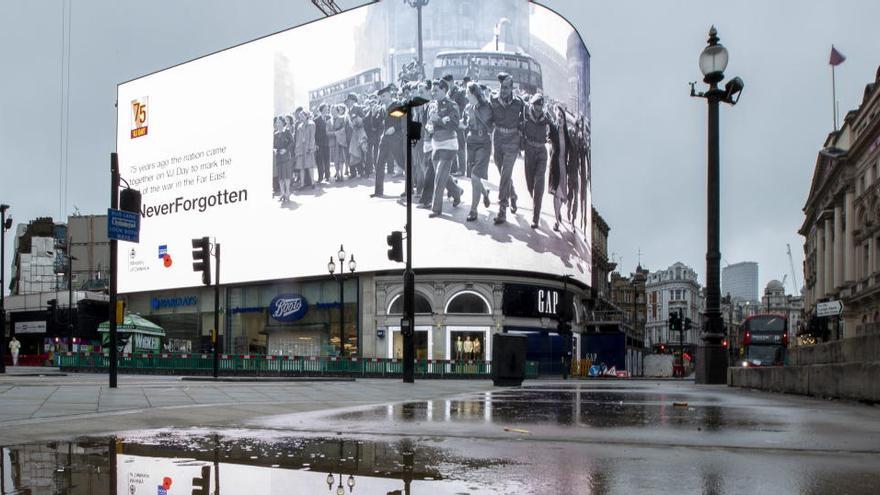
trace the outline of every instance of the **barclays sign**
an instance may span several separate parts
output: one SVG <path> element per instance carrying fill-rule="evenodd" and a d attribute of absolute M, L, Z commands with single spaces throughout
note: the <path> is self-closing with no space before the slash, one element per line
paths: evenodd
<path fill-rule="evenodd" d="M 185 297 L 173 297 L 163 298 L 155 297 L 151 299 L 151 306 L 153 310 L 168 308 L 173 308 L 187 306 L 193 306 L 197 304 L 198 300 L 196 296 L 189 296 Z"/>
<path fill-rule="evenodd" d="M 298 294 L 281 294 L 272 299 L 268 307 L 269 314 L 274 319 L 281 322 L 291 322 L 296 321 L 304 317 L 308 310 L 308 302 L 304 297 Z"/>

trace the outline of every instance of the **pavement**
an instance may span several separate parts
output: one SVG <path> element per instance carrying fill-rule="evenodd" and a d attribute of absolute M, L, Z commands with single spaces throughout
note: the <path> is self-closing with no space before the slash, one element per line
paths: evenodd
<path fill-rule="evenodd" d="M 210 424 L 220 426 L 236 425 L 245 419 L 256 416 L 301 412 L 401 401 L 426 400 L 491 389 L 492 383 L 486 380 L 424 381 L 417 387 L 403 387 L 398 380 L 366 379 L 353 382 L 317 380 L 312 381 L 218 382 L 185 381 L 175 376 L 118 375 L 118 388 L 110 389 L 107 374 L 61 374 L 50 368 L 41 368 L 48 374 L 35 377 L 35 370 L 17 367 L 0 376 L 0 445 L 72 438 L 82 435 L 106 433 L 133 429 Z"/>
<path fill-rule="evenodd" d="M 488 381 L 423 380 L 407 386 L 396 380 L 366 379 L 353 382 L 186 382 L 174 377 L 120 376 L 119 389 L 109 390 L 104 375 L 32 376 L 0 376 L 0 441 L 11 459 L 42 459 L 49 452 L 86 452 L 71 462 L 67 473 L 88 478 L 88 484 L 103 485 L 109 466 L 117 466 L 117 493 L 139 493 L 125 481 L 178 468 L 181 457 L 217 471 L 213 478 L 226 493 L 285 493 L 291 487 L 327 487 L 327 472 L 356 478 L 357 493 L 816 493 L 876 493 L 880 482 L 880 407 L 856 403 L 791 396 L 719 386 L 697 386 L 691 381 L 614 380 L 530 380 L 523 387 L 496 388 Z M 40 476 L 8 482 L 19 489 L 37 486 L 38 478 L 65 487 L 54 463 Z M 73 485 L 85 486 L 82 477 L 60 493 L 79 493 Z M 121 465 L 107 458 L 123 454 Z M 45 440 L 73 440 L 69 444 Z"/>

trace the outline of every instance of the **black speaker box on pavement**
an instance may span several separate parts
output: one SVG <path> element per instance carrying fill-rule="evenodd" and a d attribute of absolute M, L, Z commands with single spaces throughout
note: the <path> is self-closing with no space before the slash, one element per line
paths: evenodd
<path fill-rule="evenodd" d="M 523 335 L 497 333 L 493 335 L 492 346 L 492 377 L 495 386 L 520 386 L 525 378 L 525 368 L 527 337 Z"/>

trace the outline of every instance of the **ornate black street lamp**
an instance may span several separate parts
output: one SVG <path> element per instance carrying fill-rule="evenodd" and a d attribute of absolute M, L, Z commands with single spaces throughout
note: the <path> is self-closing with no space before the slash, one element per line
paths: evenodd
<path fill-rule="evenodd" d="M 344 356 L 344 344 L 345 340 L 344 321 L 344 283 L 345 269 L 344 265 L 346 256 L 343 245 L 340 245 L 340 249 L 337 254 L 340 269 L 339 276 L 335 275 L 336 265 L 333 255 L 331 256 L 327 267 L 330 274 L 339 281 L 339 288 L 340 304 L 339 311 L 340 333 L 340 342 L 339 357 Z M 352 274 L 356 269 L 356 262 L 352 253 L 349 262 L 349 269 Z"/>
<path fill-rule="evenodd" d="M 727 355 L 723 347 L 723 341 L 725 333 L 720 306 L 720 255 L 719 156 L 719 101 L 735 105 L 738 101 L 744 85 L 739 76 L 729 80 L 722 90 L 718 85 L 724 78 L 724 74 L 728 61 L 728 53 L 725 47 L 719 43 L 716 29 L 713 25 L 709 32 L 708 44 L 701 53 L 699 60 L 700 69 L 709 88 L 707 92 L 696 92 L 694 87 L 695 83 L 691 83 L 691 96 L 705 98 L 708 104 L 708 150 L 707 201 L 706 308 L 703 319 L 702 343 L 696 353 L 696 384 L 724 384 L 727 380 Z"/>
<path fill-rule="evenodd" d="M 349 489 L 349 493 L 353 492 L 356 483 L 353 475 L 349 475 L 347 479 L 346 484 Z M 337 495 L 345 495 L 345 491 L 343 487 L 343 476 L 340 472 L 339 477 L 339 483 L 336 492 Z M 332 490 L 335 481 L 335 477 L 332 473 L 328 473 L 326 480 L 326 482 L 328 485 L 328 490 Z"/>
<path fill-rule="evenodd" d="M 12 218 L 7 218 L 6 213 L 10 206 L 5 204 L 0 204 L 0 373 L 6 373 L 5 362 L 5 350 L 7 345 L 5 336 L 6 328 L 5 299 L 5 232 L 11 228 L 13 222 Z"/>
<path fill-rule="evenodd" d="M 404 0 L 405 4 L 417 10 L 417 35 L 418 57 L 418 70 L 421 78 L 425 76 L 424 68 L 423 53 L 422 22 L 422 8 L 428 5 L 430 0 Z"/>

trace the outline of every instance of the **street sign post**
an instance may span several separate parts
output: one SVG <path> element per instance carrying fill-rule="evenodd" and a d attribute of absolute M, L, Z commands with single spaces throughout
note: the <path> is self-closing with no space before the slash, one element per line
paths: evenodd
<path fill-rule="evenodd" d="M 107 226 L 109 239 L 139 243 L 140 214 L 111 208 L 108 211 L 108 221 Z"/>
<path fill-rule="evenodd" d="M 840 300 L 834 300 L 836 301 L 831 301 L 819 303 L 816 306 L 816 313 L 817 317 L 821 317 L 836 316 L 840 315 L 843 309 L 843 306 Z"/>

